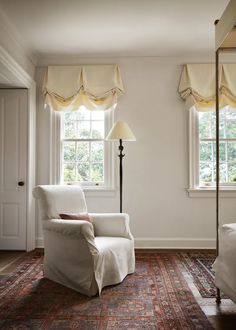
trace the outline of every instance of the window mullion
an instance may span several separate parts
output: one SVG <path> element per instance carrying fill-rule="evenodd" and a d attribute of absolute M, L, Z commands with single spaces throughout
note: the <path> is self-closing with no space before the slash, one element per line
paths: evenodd
<path fill-rule="evenodd" d="M 91 142 L 93 141 L 89 141 L 89 180 L 91 183 Z"/>
<path fill-rule="evenodd" d="M 228 160 L 228 141 L 226 141 L 225 144 L 225 152 L 226 166 L 226 182 L 229 182 L 229 178 L 228 165 L 229 165 Z"/>
<path fill-rule="evenodd" d="M 212 180 L 210 181 L 214 182 L 214 169 L 215 165 L 214 154 L 214 141 L 215 141 L 214 139 L 211 143 L 211 150 L 212 164 L 212 172 L 211 177 L 212 175 Z"/>
<path fill-rule="evenodd" d="M 77 158 L 78 154 L 78 148 L 77 141 L 75 141 L 75 168 L 76 174 L 75 172 L 76 182 L 78 179 L 78 156 Z"/>
<path fill-rule="evenodd" d="M 89 149 L 89 181 L 92 182 L 91 177 L 91 165 L 92 167 L 91 162 L 91 146 L 92 140 L 91 142 L 92 138 L 92 112 L 90 112 L 90 134 Z"/>

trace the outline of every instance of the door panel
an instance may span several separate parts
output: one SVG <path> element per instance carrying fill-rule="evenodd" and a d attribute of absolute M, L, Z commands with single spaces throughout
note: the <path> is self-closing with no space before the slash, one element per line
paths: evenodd
<path fill-rule="evenodd" d="M 27 90 L 20 89 L 18 90 L 13 89 L 9 90 L 4 89 L 0 91 L 0 249 L 13 250 L 26 250 L 26 186 L 27 162 Z M 23 181 L 25 186 L 19 186 L 18 182 Z"/>
<path fill-rule="evenodd" d="M 2 237 L 7 237 L 5 238 L 12 237 L 18 237 L 19 235 L 19 220 L 18 222 L 19 216 L 19 205 L 16 203 L 3 203 L 2 206 L 3 211 L 2 216 L 3 221 L 2 222 Z"/>

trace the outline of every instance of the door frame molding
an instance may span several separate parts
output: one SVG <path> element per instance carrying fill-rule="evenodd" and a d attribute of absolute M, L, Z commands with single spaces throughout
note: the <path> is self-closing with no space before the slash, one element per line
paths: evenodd
<path fill-rule="evenodd" d="M 13 57 L 0 46 L 0 64 L 4 69 L 4 73 L 12 84 L 6 88 L 26 88 L 28 91 L 28 108 L 27 119 L 28 123 L 27 128 L 27 180 L 26 213 L 26 250 L 29 251 L 35 249 L 35 201 L 32 194 L 32 191 L 35 185 L 35 158 L 36 154 L 35 150 L 36 142 L 36 83 L 30 76 L 13 58 Z"/>

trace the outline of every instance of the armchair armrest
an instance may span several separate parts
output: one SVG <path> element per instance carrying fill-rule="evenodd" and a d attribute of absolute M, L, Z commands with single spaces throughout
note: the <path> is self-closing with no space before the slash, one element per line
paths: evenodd
<path fill-rule="evenodd" d="M 122 237 L 126 238 L 133 239 L 133 237 L 130 231 L 129 222 L 129 215 L 124 213 L 89 213 L 90 217 L 92 218 L 92 222 L 94 227 L 95 236 L 103 236 L 118 237 Z"/>
<path fill-rule="evenodd" d="M 70 236 L 70 237 L 94 241 L 94 233 L 93 226 L 90 222 L 86 221 L 69 220 L 57 219 L 49 219 L 51 220 L 47 220 L 43 221 L 43 229 L 48 231 L 52 231 L 56 233 L 59 233 L 65 236 Z"/>
<path fill-rule="evenodd" d="M 95 244 L 94 233 L 93 225 L 90 222 L 86 221 L 71 220 L 55 219 L 52 219 L 48 220 L 44 220 L 43 223 L 43 230 L 45 230 L 61 234 L 61 235 L 73 238 L 82 239 L 86 241 L 89 249 L 92 255 L 95 255 L 99 253 L 99 252 Z"/>

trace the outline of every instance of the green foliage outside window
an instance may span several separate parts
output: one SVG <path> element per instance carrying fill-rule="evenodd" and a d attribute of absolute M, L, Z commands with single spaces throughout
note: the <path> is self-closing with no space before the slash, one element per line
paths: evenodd
<path fill-rule="evenodd" d="M 92 112 L 83 108 L 78 111 L 64 114 L 64 133 L 62 158 L 63 162 L 63 176 L 64 182 L 70 183 L 71 182 L 85 182 L 97 184 L 104 182 L 104 112 L 100 111 Z"/>
<path fill-rule="evenodd" d="M 220 137 L 219 151 L 220 165 L 220 182 L 226 184 L 231 184 L 236 183 L 236 112 L 232 111 L 229 107 L 226 107 L 220 111 L 219 135 Z M 216 119 L 215 112 L 199 112 L 198 116 L 199 120 L 199 177 L 200 185 L 210 185 L 215 183 L 216 177 L 216 160 L 215 123 Z"/>

